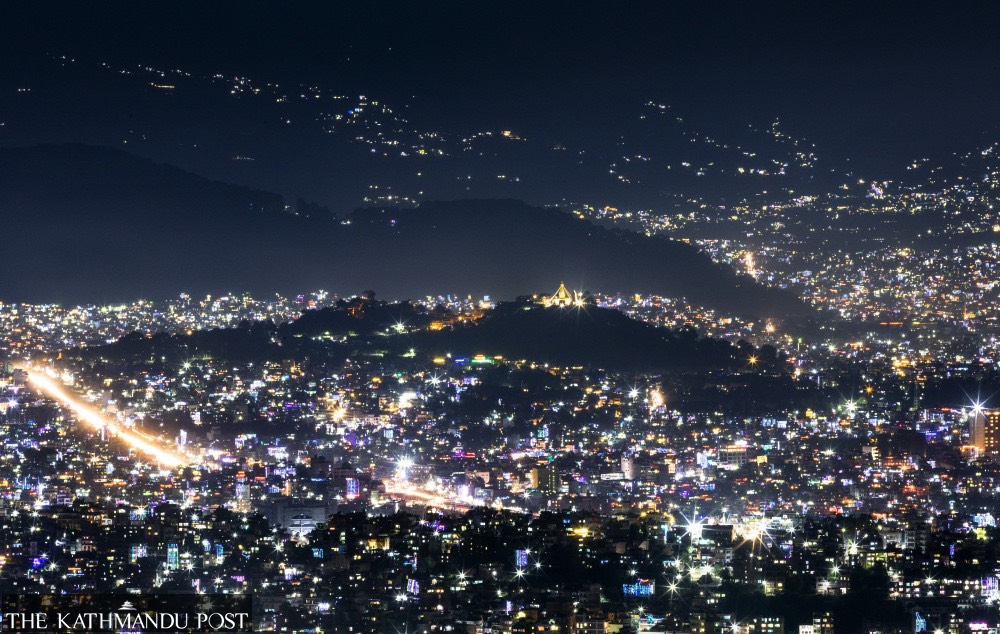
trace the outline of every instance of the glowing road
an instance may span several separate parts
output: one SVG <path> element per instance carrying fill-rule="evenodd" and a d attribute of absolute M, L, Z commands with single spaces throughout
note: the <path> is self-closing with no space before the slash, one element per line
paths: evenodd
<path fill-rule="evenodd" d="M 431 507 L 464 511 L 470 509 L 471 505 L 457 499 L 452 499 L 434 492 L 429 492 L 406 483 L 401 483 L 390 480 L 384 480 L 385 491 L 390 497 L 419 502 Z"/>
<path fill-rule="evenodd" d="M 392 479 L 386 479 L 381 481 L 385 488 L 385 492 L 389 497 L 412 502 L 434 508 L 465 512 L 473 508 L 490 506 L 499 509 L 520 513 L 527 512 L 524 508 L 500 504 L 488 504 L 481 500 L 473 500 L 467 497 L 461 497 L 447 491 L 439 492 L 420 487 L 408 482 L 402 482 Z"/>
<path fill-rule="evenodd" d="M 162 447 L 160 441 L 125 428 L 115 421 L 107 418 L 95 409 L 79 400 L 44 373 L 36 368 L 26 368 L 29 381 L 33 387 L 50 398 L 57 401 L 76 415 L 77 419 L 89 425 L 98 431 L 105 427 L 121 441 L 133 448 L 145 454 L 163 466 L 170 467 L 179 467 L 190 463 L 185 456 Z"/>

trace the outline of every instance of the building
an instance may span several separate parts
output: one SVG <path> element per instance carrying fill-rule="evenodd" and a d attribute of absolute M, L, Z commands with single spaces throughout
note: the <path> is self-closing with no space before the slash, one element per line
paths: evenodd
<path fill-rule="evenodd" d="M 626 454 L 621 457 L 621 470 L 623 474 L 623 478 L 630 481 L 635 479 L 635 460 L 633 456 Z"/>
<path fill-rule="evenodd" d="M 812 625 L 814 634 L 833 634 L 834 630 L 833 616 L 828 612 L 821 613 L 815 614 L 814 613 Z"/>
<path fill-rule="evenodd" d="M 530 472 L 530 476 L 532 487 L 540 491 L 542 494 L 551 496 L 558 493 L 561 485 L 558 470 L 552 465 L 536 467 Z"/>
<path fill-rule="evenodd" d="M 988 459 L 993 460 L 1000 459 L 1000 410 L 990 410 L 985 412 L 983 427 L 982 440 L 983 455 Z"/>
<path fill-rule="evenodd" d="M 726 470 L 736 470 L 748 463 L 749 459 L 747 446 L 737 445 L 729 445 L 719 449 L 717 463 L 719 468 Z"/>
<path fill-rule="evenodd" d="M 543 296 L 542 303 L 547 307 L 561 307 L 580 306 L 583 302 L 581 295 L 576 291 L 571 292 L 565 287 L 564 283 L 560 283 L 559 287 L 555 293 L 549 296 Z"/>
<path fill-rule="evenodd" d="M 984 410 L 977 408 L 973 410 L 972 415 L 969 420 L 969 444 L 975 448 L 976 454 L 982 455 L 985 449 L 984 438 L 985 434 L 986 414 Z"/>
<path fill-rule="evenodd" d="M 320 524 L 326 522 L 332 510 L 325 504 L 310 504 L 279 502 L 271 506 L 270 519 L 276 524 L 284 527 L 294 534 L 307 534 L 311 532 Z"/>
<path fill-rule="evenodd" d="M 784 623 L 782 617 L 772 616 L 758 616 L 753 618 L 750 624 L 750 631 L 754 634 L 784 634 Z"/>

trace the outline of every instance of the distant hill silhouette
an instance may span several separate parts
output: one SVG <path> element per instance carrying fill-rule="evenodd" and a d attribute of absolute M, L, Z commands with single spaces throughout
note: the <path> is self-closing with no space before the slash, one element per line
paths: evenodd
<path fill-rule="evenodd" d="M 675 331 L 656 327 L 630 318 L 619 311 L 592 306 L 563 308 L 507 303 L 500 305 L 478 324 L 461 324 L 450 330 L 427 332 L 413 338 L 415 348 L 437 354 L 450 353 L 454 356 L 479 354 L 563 365 L 593 366 L 626 370 L 659 369 L 730 368 L 746 364 L 736 347 L 721 339 L 700 338 L 691 330 Z"/>
<path fill-rule="evenodd" d="M 766 288 L 715 263 L 686 243 L 597 226 L 552 208 L 535 208 L 513 200 L 428 202 L 415 209 L 362 209 L 353 213 L 350 221 L 379 243 L 387 246 L 395 258 L 373 262 L 390 281 L 395 270 L 400 279 L 416 279 L 414 296 L 456 287 L 440 281 L 466 280 L 457 288 L 509 298 L 529 290 L 552 293 L 561 280 L 574 289 L 626 293 L 649 293 L 688 298 L 694 302 L 739 313 L 762 315 L 804 314 L 804 306 L 792 295 Z M 393 297 L 404 291 L 391 282 L 377 286 Z"/>
<path fill-rule="evenodd" d="M 351 304 L 307 312 L 294 321 L 278 325 L 264 322 L 242 323 L 233 328 L 174 335 L 160 333 L 150 337 L 134 332 L 107 346 L 82 348 L 78 352 L 82 357 L 129 363 L 155 362 L 178 363 L 184 359 L 205 356 L 226 360 L 339 359 L 378 352 L 399 363 L 413 349 L 418 362 L 427 363 L 431 357 L 449 355 L 455 360 L 480 354 L 563 366 L 576 365 L 628 371 L 743 369 L 754 349 L 744 342 L 734 345 L 724 340 L 699 337 L 695 331 L 660 328 L 632 319 L 618 311 L 591 306 L 550 309 L 533 303 L 503 302 L 476 322 L 460 322 L 437 331 L 424 328 L 432 319 L 446 316 L 406 302 L 356 301 Z M 772 365 L 781 370 L 782 364 L 776 360 Z M 406 329 L 420 327 L 415 333 Z"/>
<path fill-rule="evenodd" d="M 427 356 L 471 357 L 478 354 L 562 365 L 592 365 L 605 368 L 628 369 L 726 368 L 744 366 L 749 352 L 745 349 L 739 349 L 720 339 L 701 338 L 692 330 L 669 330 L 632 319 L 619 311 L 590 305 L 564 308 L 543 306 L 532 302 L 502 302 L 476 322 L 456 322 L 449 313 L 436 314 L 407 303 L 355 302 L 355 316 L 349 312 L 346 305 L 305 312 L 300 318 L 277 327 L 277 333 L 285 343 L 301 345 L 296 339 L 326 335 L 355 337 L 348 348 L 366 340 L 376 347 L 385 347 L 400 354 L 412 348 Z M 438 331 L 425 328 L 435 318 L 453 322 L 452 326 Z M 397 324 L 405 330 L 418 329 L 415 333 L 395 334 Z"/>
<path fill-rule="evenodd" d="M 298 292 L 320 288 L 347 295 L 374 287 L 391 299 L 451 293 L 511 297 L 527 292 L 548 292 L 564 280 L 572 288 L 685 296 L 694 302 L 746 314 L 781 317 L 806 311 L 792 295 L 765 288 L 714 263 L 687 244 L 602 228 L 553 209 L 534 208 L 513 200 L 484 200 L 426 203 L 417 209 L 367 209 L 354 212 L 346 223 L 337 222 L 313 206 L 311 218 L 288 214 L 281 196 L 212 181 L 114 149 L 77 145 L 0 149 L 0 202 L 7 239 L 2 247 L 8 273 L 0 277 L 0 301 L 106 302 L 187 292 Z"/>

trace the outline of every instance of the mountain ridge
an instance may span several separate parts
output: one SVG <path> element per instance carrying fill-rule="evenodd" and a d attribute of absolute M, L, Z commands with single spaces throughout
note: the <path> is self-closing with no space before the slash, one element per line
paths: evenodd
<path fill-rule="evenodd" d="M 0 283 L 0 297 L 7 301 L 101 302 L 139 296 L 162 296 L 179 292 L 218 292 L 235 288 L 257 293 L 294 292 L 321 287 L 346 296 L 372 287 L 392 298 L 419 297 L 447 292 L 504 297 L 549 290 L 561 281 L 581 290 L 685 296 L 693 302 L 734 312 L 778 317 L 806 312 L 792 295 L 763 287 L 751 279 L 738 276 L 685 243 L 602 227 L 552 208 L 533 207 L 512 199 L 425 202 L 413 209 L 386 207 L 357 209 L 339 223 L 321 213 L 308 217 L 291 214 L 279 195 L 214 181 L 116 149 L 75 144 L 0 149 L 0 207 L 6 210 L 8 234 L 20 237 L 5 246 L 8 261 L 31 263 L 22 275 L 8 276 Z"/>

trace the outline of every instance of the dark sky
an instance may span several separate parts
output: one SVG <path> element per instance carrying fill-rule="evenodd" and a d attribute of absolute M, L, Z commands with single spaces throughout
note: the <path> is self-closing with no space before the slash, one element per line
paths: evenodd
<path fill-rule="evenodd" d="M 948 147 L 954 139 L 993 130 L 1000 87 L 1000 39 L 994 36 L 1000 10 L 994 3 L 692 2 L 491 2 L 318 2 L 66 3 L 24 2 L 4 4 L 3 32 L 7 64 L 23 64 L 26 55 L 40 51 L 128 63 L 145 62 L 211 72 L 242 73 L 274 81 L 294 80 L 344 86 L 383 95 L 417 95 L 429 114 L 448 124 L 516 118 L 542 125 L 557 125 L 585 113 L 613 114 L 616 106 L 633 99 L 661 98 L 721 124 L 741 124 L 750 112 L 782 117 L 799 132 L 828 144 L 857 144 L 868 152 L 881 146 Z"/>

